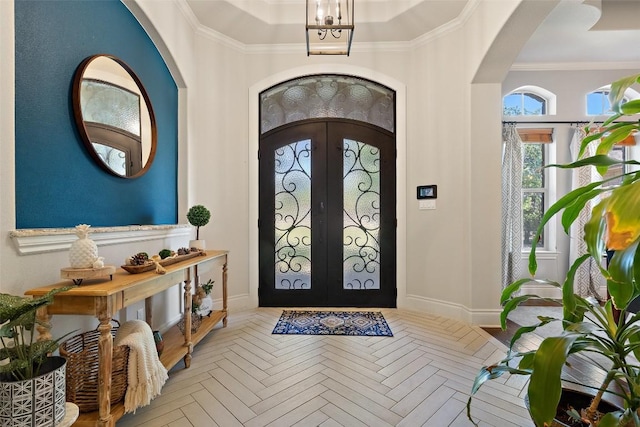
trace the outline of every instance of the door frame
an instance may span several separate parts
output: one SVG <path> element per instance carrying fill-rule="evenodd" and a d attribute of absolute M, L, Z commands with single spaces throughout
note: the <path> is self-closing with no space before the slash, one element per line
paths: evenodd
<path fill-rule="evenodd" d="M 247 308 L 258 308 L 259 261 L 258 246 L 259 242 L 258 227 L 258 191 L 259 175 L 258 153 L 260 136 L 259 117 L 259 94 L 266 89 L 285 81 L 312 74 L 341 74 L 357 76 L 382 84 L 394 90 L 396 95 L 396 148 L 397 152 L 396 163 L 396 215 L 397 219 L 396 240 L 396 270 L 397 308 L 408 308 L 406 286 L 407 268 L 406 264 L 407 220 L 407 190 L 406 167 L 407 162 L 406 151 L 407 140 L 406 129 L 406 85 L 390 76 L 368 68 L 339 64 L 317 64 L 293 68 L 274 74 L 257 82 L 249 88 L 248 99 L 249 114 L 248 145 L 247 159 L 248 165 L 249 208 L 248 223 L 249 240 L 248 253 L 249 281 L 247 285 L 248 301 Z M 241 260 L 244 255 L 238 254 Z"/>

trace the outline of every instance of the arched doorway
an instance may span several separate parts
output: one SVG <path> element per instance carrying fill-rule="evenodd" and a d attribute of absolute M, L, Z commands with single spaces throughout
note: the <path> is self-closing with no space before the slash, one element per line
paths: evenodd
<path fill-rule="evenodd" d="M 261 306 L 363 306 L 396 307 L 396 227 L 394 103 L 394 93 L 386 87 L 352 77 L 323 75 L 306 77 L 271 88 L 261 94 L 261 133 L 259 155 L 259 302 Z"/>

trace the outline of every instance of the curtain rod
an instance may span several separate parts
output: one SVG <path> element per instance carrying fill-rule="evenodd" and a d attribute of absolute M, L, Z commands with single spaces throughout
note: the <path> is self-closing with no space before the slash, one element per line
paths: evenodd
<path fill-rule="evenodd" d="M 592 122 L 588 121 L 502 121 L 502 124 L 574 124 L 578 125 L 587 124 L 601 124 L 605 121 L 596 121 Z M 635 123 L 635 121 L 618 120 L 611 123 Z"/>
<path fill-rule="evenodd" d="M 502 121 L 503 124 L 588 124 L 592 122 L 584 121 Z M 603 123 L 601 122 L 593 122 L 594 124 L 597 123 Z"/>

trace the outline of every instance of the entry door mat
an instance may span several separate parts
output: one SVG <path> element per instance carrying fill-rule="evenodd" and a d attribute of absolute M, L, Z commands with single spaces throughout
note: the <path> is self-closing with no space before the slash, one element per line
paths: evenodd
<path fill-rule="evenodd" d="M 347 311 L 314 311 L 284 310 L 274 329 L 272 334 L 328 335 L 371 336 L 394 336 L 381 312 Z"/>

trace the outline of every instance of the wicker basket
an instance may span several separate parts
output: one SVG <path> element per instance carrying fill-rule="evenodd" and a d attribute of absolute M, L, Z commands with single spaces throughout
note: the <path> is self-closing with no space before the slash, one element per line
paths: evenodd
<path fill-rule="evenodd" d="M 60 345 L 60 354 L 67 359 L 66 386 L 66 400 L 75 403 L 79 408 L 80 412 L 90 412 L 98 410 L 99 406 L 98 395 L 98 380 L 99 368 L 98 345 L 100 333 L 97 329 L 76 335 Z M 129 346 L 114 346 L 112 361 L 111 405 L 123 400 L 127 387 L 127 372 L 129 353 Z M 114 338 L 120 324 L 114 320 L 117 326 L 112 328 L 112 334 Z"/>
<path fill-rule="evenodd" d="M 202 318 L 199 314 L 193 313 L 191 315 L 191 333 L 195 333 L 199 328 L 201 324 Z M 184 317 L 181 317 L 181 318 L 177 325 L 182 334 L 186 333 L 185 332 L 185 321 Z"/>

